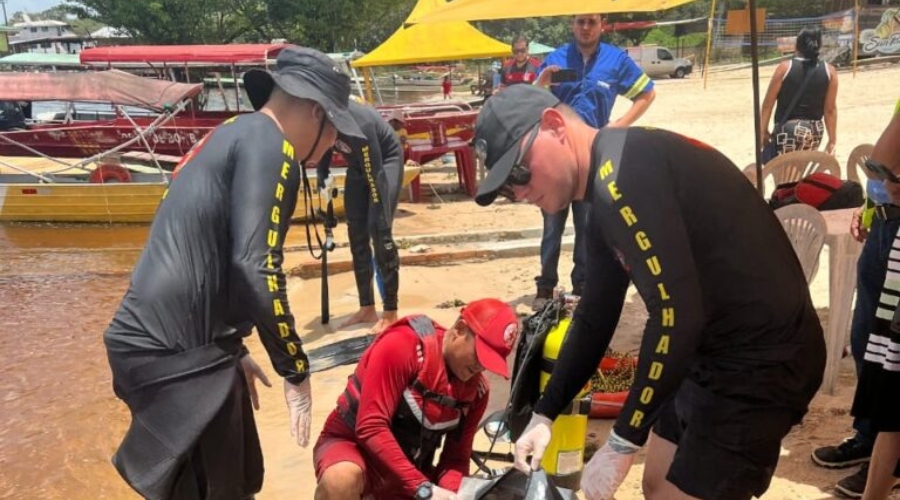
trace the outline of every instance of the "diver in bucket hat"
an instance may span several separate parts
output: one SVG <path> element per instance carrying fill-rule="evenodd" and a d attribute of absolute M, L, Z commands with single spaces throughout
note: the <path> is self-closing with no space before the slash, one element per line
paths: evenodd
<path fill-rule="evenodd" d="M 301 183 L 301 164 L 318 161 L 339 135 L 362 136 L 347 110 L 351 82 L 325 55 L 314 50 L 290 46 L 281 51 L 274 71 L 249 71 L 243 81 L 256 112 L 229 119 L 204 138 L 182 160 L 152 224 L 147 243 L 133 273 L 129 289 L 104 336 L 116 395 L 125 401 L 132 413 L 132 425 L 112 460 L 122 476 L 142 497 L 154 499 L 248 498 L 260 490 L 263 477 L 262 455 L 251 408 L 258 408 L 255 379 L 270 385 L 261 369 L 250 357 L 241 340 L 255 328 L 276 372 L 284 378 L 284 393 L 290 416 L 290 431 L 300 446 L 308 445 L 311 407 L 309 368 L 288 302 L 283 268 L 283 246 Z"/>

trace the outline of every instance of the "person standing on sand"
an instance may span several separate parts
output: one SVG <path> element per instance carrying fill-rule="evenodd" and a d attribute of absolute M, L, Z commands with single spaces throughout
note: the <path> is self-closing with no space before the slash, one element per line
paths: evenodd
<path fill-rule="evenodd" d="M 263 461 L 252 408 L 258 408 L 255 379 L 269 385 L 260 367 L 251 359 L 242 341 L 255 327 L 277 373 L 284 378 L 284 393 L 290 416 L 290 432 L 300 446 L 308 445 L 312 402 L 309 367 L 289 306 L 283 269 L 283 246 L 301 182 L 300 164 L 318 161 L 339 135 L 363 137 L 347 110 L 351 81 L 325 54 L 311 49 L 289 46 L 279 52 L 275 71 L 251 70 L 244 75 L 244 85 L 256 112 L 229 119 L 206 136 L 182 161 L 178 175 L 164 195 L 124 298 L 104 335 L 115 394 L 127 404 L 132 415 L 130 427 L 112 460 L 117 470 L 133 489 L 147 499 L 199 500 L 209 498 L 249 499 L 262 488 Z"/>
<path fill-rule="evenodd" d="M 447 100 L 452 98 L 451 97 L 452 83 L 449 75 L 444 77 L 442 83 L 442 87 L 443 99 Z"/>
<path fill-rule="evenodd" d="M 352 137 L 338 136 L 333 151 L 346 158 L 347 168 L 344 190 L 344 198 L 348 235 L 360 308 L 339 326 L 342 328 L 362 323 L 375 323 L 372 332 L 380 332 L 387 326 L 397 320 L 400 257 L 392 235 L 392 223 L 398 204 L 403 175 L 403 152 L 400 141 L 394 127 L 381 117 L 375 108 L 351 101 L 349 112 L 366 137 L 363 141 Z M 375 308 L 373 248 L 383 287 L 384 310 L 380 319 Z M 328 151 L 318 165 L 317 178 L 324 181 L 329 177 L 332 152 Z M 398 115 L 392 114 L 390 118 L 396 123 Z"/>
<path fill-rule="evenodd" d="M 655 98 L 654 83 L 625 52 L 619 48 L 600 42 L 604 20 L 599 14 L 573 16 L 572 22 L 573 41 L 560 47 L 545 58 L 535 85 L 547 88 L 562 102 L 576 111 L 585 122 L 596 128 L 607 127 L 626 127 L 637 121 L 647 110 Z M 570 208 L 568 204 L 551 213 L 543 210 L 543 230 L 540 253 L 540 274 L 535 278 L 536 295 L 532 305 L 533 310 L 540 310 L 550 297 L 558 283 L 558 265 L 563 235 Z M 586 241 L 583 235 L 589 209 L 576 199 L 571 205 L 575 236 L 573 256 L 574 265 L 571 273 L 572 293 L 581 295 L 586 271 Z M 614 103 L 619 95 L 633 101 L 627 111 L 613 123 L 609 122 Z M 553 74 L 565 69 L 574 70 L 575 80 L 553 84 Z"/>

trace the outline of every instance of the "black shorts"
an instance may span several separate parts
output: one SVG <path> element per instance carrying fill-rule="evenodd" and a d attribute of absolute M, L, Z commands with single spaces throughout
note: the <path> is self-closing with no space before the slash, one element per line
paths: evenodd
<path fill-rule="evenodd" d="M 666 479 L 685 493 L 704 500 L 742 500 L 761 495 L 768 489 L 779 458 L 781 441 L 794 424 L 798 423 L 806 411 L 759 404 L 719 395 L 690 380 L 685 380 L 677 393 L 663 410 L 653 430 L 659 436 L 678 446 Z"/>

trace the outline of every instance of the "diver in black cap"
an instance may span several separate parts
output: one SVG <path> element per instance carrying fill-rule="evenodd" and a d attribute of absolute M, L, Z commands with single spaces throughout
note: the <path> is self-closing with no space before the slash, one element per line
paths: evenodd
<path fill-rule="evenodd" d="M 256 113 L 234 117 L 216 128 L 184 157 L 154 219 L 146 246 L 134 270 L 129 288 L 104 337 L 113 374 L 114 391 L 132 410 L 132 424 L 113 460 L 122 477 L 144 498 L 159 499 L 248 498 L 261 489 L 263 474 L 262 457 L 251 406 L 258 408 L 254 379 L 270 384 L 241 341 L 255 327 L 277 373 L 284 378 L 284 391 L 291 418 L 291 433 L 302 447 L 308 445 L 311 405 L 308 359 L 303 351 L 287 299 L 282 249 L 301 183 L 300 164 L 318 161 L 338 135 L 363 136 L 347 111 L 351 82 L 326 55 L 314 50 L 290 46 L 280 52 L 275 71 L 250 71 L 243 80 Z"/>

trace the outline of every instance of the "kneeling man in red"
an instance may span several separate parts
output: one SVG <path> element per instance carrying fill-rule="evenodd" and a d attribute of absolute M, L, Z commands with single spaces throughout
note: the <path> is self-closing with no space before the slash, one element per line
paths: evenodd
<path fill-rule="evenodd" d="M 518 336 L 519 326 L 515 311 L 505 303 L 496 299 L 481 299 L 465 306 L 452 326 L 446 329 L 425 316 L 408 316 L 388 327 L 365 352 L 337 402 L 337 407 L 329 416 L 314 449 L 314 459 L 317 479 L 316 500 L 371 498 L 380 499 L 408 498 L 441 500 L 453 498 L 463 478 L 468 475 L 473 440 L 488 402 L 489 388 L 484 369 L 509 379 L 507 359 Z M 436 465 L 433 460 L 439 446 L 442 450 Z"/>

